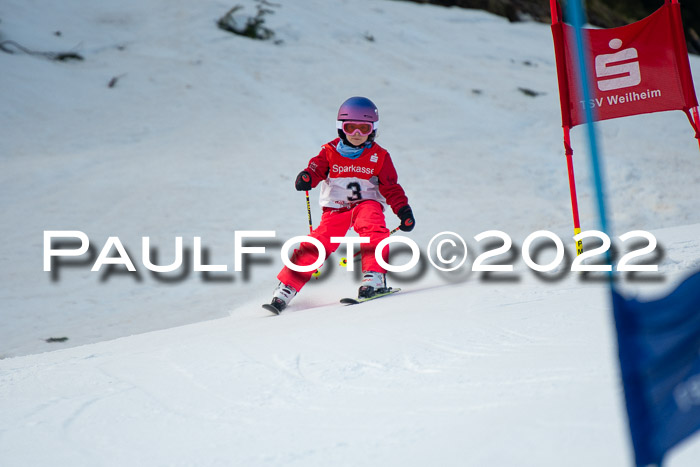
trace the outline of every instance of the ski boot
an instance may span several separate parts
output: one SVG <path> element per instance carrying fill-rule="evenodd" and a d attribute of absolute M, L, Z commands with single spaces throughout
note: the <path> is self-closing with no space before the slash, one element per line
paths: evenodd
<path fill-rule="evenodd" d="M 362 299 L 365 298 L 370 298 L 379 293 L 383 293 L 389 290 L 386 286 L 385 274 L 371 271 L 365 271 L 363 274 L 363 278 L 358 293 L 358 298 Z"/>
<path fill-rule="evenodd" d="M 274 292 L 273 297 L 270 305 L 276 309 L 278 314 L 284 310 L 288 305 L 297 292 L 292 286 L 286 285 L 280 282 Z"/>

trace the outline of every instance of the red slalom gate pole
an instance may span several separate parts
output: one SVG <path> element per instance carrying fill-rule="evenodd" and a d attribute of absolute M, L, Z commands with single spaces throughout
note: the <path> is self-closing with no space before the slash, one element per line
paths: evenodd
<path fill-rule="evenodd" d="M 700 134 L 700 121 L 698 112 L 698 108 L 697 106 L 693 108 L 692 109 L 692 113 L 695 127 L 696 131 L 696 134 Z M 700 139 L 698 139 L 698 142 L 700 146 Z"/>
<path fill-rule="evenodd" d="M 578 235 L 581 231 L 575 180 L 573 164 L 573 150 L 570 144 L 570 128 L 566 127 L 564 130 L 564 139 L 566 150 L 566 157 L 570 191 L 574 229 L 574 236 Z M 576 242 L 576 252 L 577 256 L 583 254 L 583 244 L 581 239 Z"/>
<path fill-rule="evenodd" d="M 563 135 L 568 175 L 574 228 L 574 235 L 581 233 L 579 214 L 573 163 L 573 151 L 570 141 L 570 126 L 566 123 L 568 119 L 564 122 L 563 129 Z M 559 87 L 560 87 L 560 100 L 568 102 L 568 93 L 566 86 L 562 84 L 562 73 L 567 81 L 566 68 L 561 69 L 560 59 L 562 58 L 557 55 Z M 558 0 L 550 0 L 550 6 L 551 22 L 553 27 L 562 21 L 561 11 L 559 5 Z M 582 240 L 578 240 L 575 245 L 577 256 L 583 253 L 583 247 Z M 566 98 L 562 97 L 561 92 L 566 92 Z M 555 33 L 555 50 L 557 42 Z M 562 109 L 565 107 L 562 102 Z"/>

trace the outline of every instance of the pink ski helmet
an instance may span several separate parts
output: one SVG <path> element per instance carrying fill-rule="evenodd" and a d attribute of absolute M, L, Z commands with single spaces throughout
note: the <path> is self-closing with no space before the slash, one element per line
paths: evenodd
<path fill-rule="evenodd" d="M 337 123 L 338 133 L 342 140 L 347 144 L 349 143 L 343 130 L 342 129 L 343 121 L 356 121 L 371 122 L 373 126 L 373 130 L 368 138 L 368 142 L 372 142 L 376 136 L 377 124 L 379 118 L 377 106 L 369 99 L 364 97 L 356 96 L 348 99 L 342 103 L 339 109 L 337 117 Z"/>
<path fill-rule="evenodd" d="M 358 96 L 347 99 L 339 108 L 337 119 L 341 121 L 346 120 L 377 122 L 379 119 L 377 106 L 372 101 L 367 98 Z"/>

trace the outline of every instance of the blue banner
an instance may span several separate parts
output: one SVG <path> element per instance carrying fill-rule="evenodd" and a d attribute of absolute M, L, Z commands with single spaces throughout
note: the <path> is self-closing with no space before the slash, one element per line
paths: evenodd
<path fill-rule="evenodd" d="M 660 465 L 665 453 L 671 448 L 700 428 L 700 270 L 688 278 L 671 293 L 662 299 L 646 302 L 626 299 L 612 289 L 613 306 L 618 338 L 618 349 L 630 428 L 637 465 Z"/>

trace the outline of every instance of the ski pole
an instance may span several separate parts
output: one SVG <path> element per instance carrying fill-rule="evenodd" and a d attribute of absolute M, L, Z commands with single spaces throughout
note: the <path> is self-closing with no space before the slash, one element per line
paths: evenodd
<path fill-rule="evenodd" d="M 312 223 L 311 210 L 310 203 L 309 192 L 307 189 L 305 192 L 306 200 L 306 202 L 308 218 L 310 233 L 314 232 L 313 231 Z"/>
<path fill-rule="evenodd" d="M 340 266 L 345 267 L 346 267 L 348 261 L 346 257 L 342 257 L 340 262 Z M 396 228 L 390 231 L 389 235 L 392 235 L 400 229 L 400 226 L 397 226 Z M 357 251 L 353 256 L 353 261 L 359 254 L 360 256 L 361 251 Z"/>
<path fill-rule="evenodd" d="M 311 212 L 309 193 L 307 189 L 305 192 L 306 200 L 307 212 L 308 216 L 309 226 L 310 233 L 313 233 L 312 221 Z M 313 272 L 312 277 L 317 278 L 319 277 L 321 273 L 320 269 L 317 269 L 317 270 Z"/>

